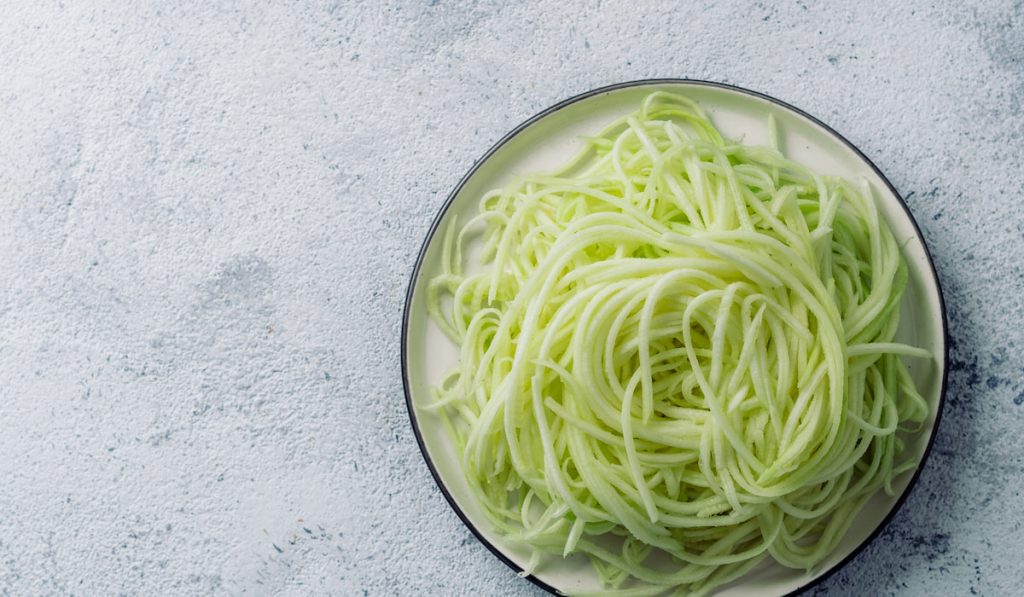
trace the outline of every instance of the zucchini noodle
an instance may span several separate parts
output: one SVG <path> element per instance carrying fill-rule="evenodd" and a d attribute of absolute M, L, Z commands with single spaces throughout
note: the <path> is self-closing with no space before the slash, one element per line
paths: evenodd
<path fill-rule="evenodd" d="M 930 358 L 928 351 L 894 342 L 907 270 L 897 242 L 876 209 L 870 185 L 817 174 L 780 154 L 771 121 L 772 147 L 743 145 L 723 138 L 696 102 L 660 91 L 647 96 L 638 110 L 586 141 L 586 148 L 557 173 L 527 175 L 482 197 L 479 213 L 462 227 L 453 222 L 444 237 L 443 272 L 428 283 L 430 316 L 461 351 L 458 365 L 433 392 L 428 408 L 437 411 L 454 441 L 470 490 L 495 531 L 534 550 L 529 572 L 548 558 L 585 553 L 608 592 L 626 595 L 703 594 L 746 573 L 767 557 L 785 567 L 811 571 L 835 548 L 868 498 L 916 464 L 902 455 L 901 432 L 915 432 L 929 411 L 900 356 Z M 471 274 L 464 256 L 472 243 L 483 244 L 478 268 Z"/>

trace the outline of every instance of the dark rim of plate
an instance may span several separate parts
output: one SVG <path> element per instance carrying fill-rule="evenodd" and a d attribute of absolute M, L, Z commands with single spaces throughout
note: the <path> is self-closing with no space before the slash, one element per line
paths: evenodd
<path fill-rule="evenodd" d="M 935 442 L 946 397 L 949 348 L 949 337 L 946 308 L 938 274 L 932 257 L 916 220 L 902 197 L 875 164 L 861 151 L 841 134 L 817 118 L 790 104 L 765 94 L 729 84 L 695 79 L 657 78 L 618 83 L 591 90 L 561 101 L 526 120 L 504 136 L 476 161 L 448 196 L 431 225 L 416 259 L 406 294 L 401 333 L 401 358 L 402 378 L 407 408 L 417 442 L 435 482 L 453 510 L 479 541 L 499 559 L 519 574 L 524 570 L 485 538 L 456 502 L 443 482 L 432 460 L 422 437 L 412 401 L 408 370 L 408 332 L 413 294 L 426 252 L 448 210 L 465 184 L 492 155 L 513 138 L 538 121 L 577 102 L 606 93 L 633 87 L 680 84 L 718 88 L 744 94 L 776 104 L 818 125 L 849 148 L 875 172 L 899 203 L 920 240 L 937 289 L 942 322 L 943 350 L 943 365 L 938 408 L 929 441 L 909 483 L 888 514 L 870 535 L 846 557 L 827 571 L 786 595 L 799 595 L 819 584 L 844 567 L 864 550 L 888 525 L 906 501 L 917 482 Z M 526 575 L 527 580 L 553 594 L 560 594 L 558 590 L 533 575 Z"/>

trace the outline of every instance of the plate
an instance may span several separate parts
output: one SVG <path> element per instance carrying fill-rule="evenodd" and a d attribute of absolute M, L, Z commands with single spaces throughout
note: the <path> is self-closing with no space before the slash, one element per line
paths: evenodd
<path fill-rule="evenodd" d="M 820 173 L 867 180 L 874 189 L 878 207 L 902 248 L 910 270 L 897 340 L 925 348 L 937 356 L 931 362 L 908 362 L 917 387 L 931 406 L 922 431 L 911 439 L 906 452 L 919 458 L 920 466 L 896 479 L 893 497 L 880 492 L 867 503 L 837 548 L 813 573 L 787 569 L 769 560 L 734 582 L 719 588 L 715 594 L 725 596 L 753 595 L 770 596 L 801 592 L 835 572 L 862 550 L 882 529 L 903 502 L 921 470 L 931 446 L 945 394 L 947 350 L 946 313 L 937 276 L 922 235 L 905 203 L 875 165 L 847 140 L 819 120 L 794 107 L 766 95 L 724 84 L 690 80 L 663 79 L 629 82 L 593 90 L 564 101 L 534 116 L 505 136 L 479 159 L 448 197 L 430 229 L 418 257 L 407 294 L 401 341 L 403 380 L 411 422 L 424 457 L 443 495 L 470 530 L 500 559 L 519 572 L 529 560 L 529 552 L 509 544 L 492 531 L 473 500 L 459 465 L 459 458 L 437 415 L 420 408 L 430 398 L 429 391 L 458 360 L 457 349 L 427 316 L 425 290 L 428 281 L 440 272 L 442 235 L 438 234 L 455 215 L 463 222 L 476 213 L 479 197 L 488 190 L 502 186 L 517 174 L 555 169 L 582 148 L 581 136 L 596 133 L 613 120 L 635 110 L 646 95 L 659 90 L 681 93 L 700 104 L 724 136 L 752 144 L 768 144 L 768 115 L 772 115 L 777 123 L 781 148 L 788 157 Z M 602 588 L 585 557 L 546 558 L 528 579 L 548 591 L 568 593 Z"/>

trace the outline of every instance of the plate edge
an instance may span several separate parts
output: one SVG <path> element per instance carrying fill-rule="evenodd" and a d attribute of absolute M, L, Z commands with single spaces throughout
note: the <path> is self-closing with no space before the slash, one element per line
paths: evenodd
<path fill-rule="evenodd" d="M 938 403 L 934 422 L 928 442 L 907 486 L 885 517 L 866 539 L 826 572 L 788 593 L 785 597 L 799 595 L 818 585 L 845 567 L 871 544 L 892 521 L 912 493 L 930 455 L 939 431 L 948 388 L 949 336 L 947 312 L 940 279 L 930 250 L 918 223 L 902 196 L 872 160 L 844 136 L 830 126 L 802 109 L 767 94 L 731 84 L 698 79 L 674 78 L 651 78 L 617 83 L 592 89 L 560 101 L 528 118 L 502 137 L 475 161 L 446 198 L 432 222 L 418 253 L 408 284 L 404 304 L 400 340 L 400 355 L 403 389 L 409 417 L 419 449 L 437 486 L 454 512 L 478 540 L 494 555 L 519 575 L 524 570 L 483 536 L 458 505 L 444 484 L 430 457 L 422 437 L 412 401 L 408 370 L 408 333 L 413 293 L 427 250 L 447 212 L 462 189 L 485 162 L 504 145 L 534 123 L 557 111 L 583 100 L 599 95 L 628 88 L 672 84 L 692 85 L 716 88 L 748 95 L 780 106 L 812 122 L 837 139 L 868 165 L 895 198 L 909 220 L 920 242 L 936 288 L 941 320 L 943 362 Z M 531 574 L 524 576 L 527 580 L 552 594 L 562 594 L 554 588 Z"/>

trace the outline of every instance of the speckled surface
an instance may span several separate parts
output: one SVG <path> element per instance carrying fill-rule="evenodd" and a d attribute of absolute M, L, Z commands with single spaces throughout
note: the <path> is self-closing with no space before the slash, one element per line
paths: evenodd
<path fill-rule="evenodd" d="M 611 1 L 588 4 L 535 0 L 528 2 L 299 2 L 285 9 L 226 2 L 152 3 L 131 8 L 112 2 L 6 6 L 0 19 L 0 518 L 0 594 L 539 595 L 471 538 L 435 488 L 409 428 L 400 381 L 399 332 L 404 291 L 420 242 L 449 189 L 487 147 L 518 122 L 560 99 L 603 84 L 646 77 L 685 76 L 733 83 L 776 95 L 827 121 L 867 153 L 906 197 L 932 250 L 946 292 L 953 341 L 949 399 L 931 461 L 892 527 L 819 592 L 862 595 L 1015 595 L 1024 576 L 1024 275 L 1024 213 L 1019 206 L 1024 179 L 1024 10 L 1021 2 L 871 3 L 843 10 L 807 1 L 751 4 L 725 1 L 676 8 Z"/>

